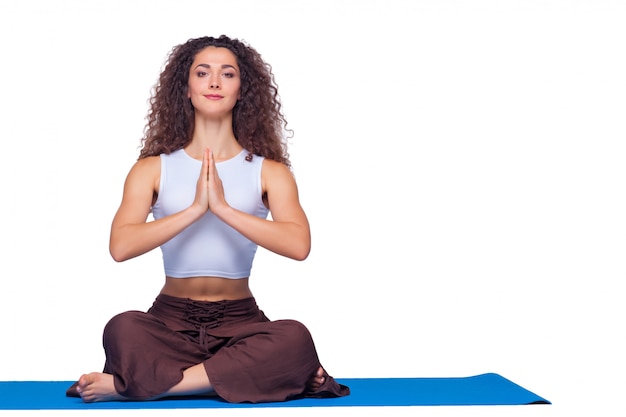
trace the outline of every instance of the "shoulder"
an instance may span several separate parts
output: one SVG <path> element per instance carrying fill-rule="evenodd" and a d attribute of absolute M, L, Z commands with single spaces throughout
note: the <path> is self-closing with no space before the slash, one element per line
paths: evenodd
<path fill-rule="evenodd" d="M 156 188 L 160 177 L 161 167 L 160 156 L 151 156 L 149 157 L 143 158 L 136 161 L 131 168 L 126 181 L 128 185 L 137 184 L 135 185 L 144 184 L 150 184 L 151 188 Z"/>
<path fill-rule="evenodd" d="M 272 160 L 266 158 L 263 160 L 262 175 L 263 191 L 269 191 L 270 189 L 277 190 L 289 190 L 296 186 L 295 178 L 290 168 L 283 163 Z"/>
<path fill-rule="evenodd" d="M 147 174 L 151 172 L 160 172 L 161 159 L 160 156 L 151 156 L 137 160 L 131 169 L 131 173 L 135 172 L 139 172 L 142 174 Z"/>
<path fill-rule="evenodd" d="M 263 177 L 270 180 L 274 178 L 288 177 L 293 179 L 293 175 L 291 170 L 283 163 L 265 158 L 263 161 L 262 169 L 262 173 Z"/>

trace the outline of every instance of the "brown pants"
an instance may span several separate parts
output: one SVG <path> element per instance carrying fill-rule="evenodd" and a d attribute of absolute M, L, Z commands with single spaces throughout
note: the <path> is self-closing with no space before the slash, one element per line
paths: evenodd
<path fill-rule="evenodd" d="M 149 399 L 163 393 L 181 381 L 183 369 L 203 362 L 212 385 L 219 396 L 230 402 L 258 402 L 281 401 L 301 397 L 332 397 L 349 395 L 349 388 L 340 384 L 326 374 L 326 382 L 316 391 L 307 391 L 307 383 L 321 366 L 309 331 L 301 323 L 291 320 L 270 321 L 257 306 L 254 298 L 233 301 L 203 302 L 163 295 L 159 295 L 148 312 L 128 311 L 113 317 L 105 327 L 103 341 L 106 357 L 104 372 L 112 374 L 117 392 L 127 398 L 137 400 Z"/>

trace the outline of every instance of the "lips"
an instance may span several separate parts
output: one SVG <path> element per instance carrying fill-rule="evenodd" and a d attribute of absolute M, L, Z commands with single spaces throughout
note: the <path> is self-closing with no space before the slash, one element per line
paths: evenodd
<path fill-rule="evenodd" d="M 204 95 L 204 97 L 210 100 L 218 100 L 223 98 L 223 96 L 216 94 L 210 94 L 208 95 Z"/>

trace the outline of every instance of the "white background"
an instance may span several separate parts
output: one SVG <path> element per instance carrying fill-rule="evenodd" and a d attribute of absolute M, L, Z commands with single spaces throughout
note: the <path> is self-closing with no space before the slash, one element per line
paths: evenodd
<path fill-rule="evenodd" d="M 124 310 L 148 308 L 163 283 L 159 250 L 117 265 L 108 254 L 109 225 L 120 200 L 124 178 L 137 156 L 151 89 L 171 48 L 193 37 L 225 34 L 250 42 L 273 67 L 290 126 L 295 132 L 290 151 L 303 202 L 313 229 L 313 252 L 305 262 L 286 260 L 260 249 L 250 279 L 259 304 L 270 318 L 297 318 L 313 332 L 323 365 L 337 378 L 465 376 L 495 372 L 554 402 L 550 406 L 219 410 L 184 410 L 175 415 L 273 416 L 310 415 L 460 415 L 517 416 L 623 415 L 625 391 L 624 329 L 625 219 L 626 3 L 617 0 L 455 1 L 450 0 L 170 1 L 3 0 L 0 6 L 0 54 L 1 226 L 0 380 L 74 380 L 83 373 L 102 369 L 101 332 L 109 317 Z M 106 411 L 97 415 L 168 416 L 172 411 Z M 77 415 L 81 412 L 20 412 L 20 415 Z"/>

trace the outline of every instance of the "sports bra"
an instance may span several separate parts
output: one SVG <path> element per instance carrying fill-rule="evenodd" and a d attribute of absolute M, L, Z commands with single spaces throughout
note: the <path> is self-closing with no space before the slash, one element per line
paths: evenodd
<path fill-rule="evenodd" d="M 161 246 L 165 274 L 170 277 L 179 278 L 202 276 L 212 276 L 233 279 L 249 278 L 257 245 L 218 218 L 209 210 L 199 219 Z M 183 148 L 168 154 L 160 154 L 161 165 L 160 182 L 158 197 L 152 208 L 153 218 L 158 219 L 178 212 L 190 206 L 195 198 L 197 180 L 200 173 L 202 162 L 190 157 Z M 249 152 L 245 149 L 231 159 L 216 163 L 216 167 L 224 188 L 225 198 L 229 205 L 236 209 L 266 219 L 269 211 L 262 202 L 261 172 L 264 158 L 255 154 L 250 162 L 245 159 Z"/>

